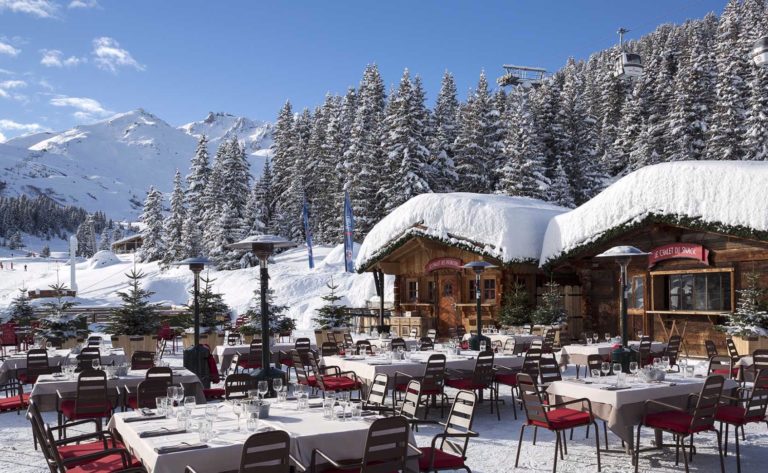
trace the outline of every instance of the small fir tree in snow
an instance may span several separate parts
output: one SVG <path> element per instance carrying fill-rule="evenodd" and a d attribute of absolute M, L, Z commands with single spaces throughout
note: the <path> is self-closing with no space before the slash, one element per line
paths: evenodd
<path fill-rule="evenodd" d="M 558 325 L 565 321 L 566 314 L 562 307 L 562 299 L 559 289 L 560 285 L 554 282 L 550 282 L 545 285 L 545 289 L 540 303 L 530 316 L 533 323 L 541 325 Z"/>
<path fill-rule="evenodd" d="M 276 304 L 274 301 L 274 292 L 272 288 L 267 288 L 267 296 L 269 331 L 271 335 L 290 332 L 296 329 L 295 320 L 287 315 L 288 306 Z M 249 321 L 244 331 L 247 333 L 261 333 L 261 288 L 259 283 L 253 293 L 253 297 L 252 302 L 245 314 Z"/>
<path fill-rule="evenodd" d="M 515 325 L 523 325 L 531 321 L 531 307 L 527 290 L 523 284 L 515 284 L 511 290 L 504 295 L 504 302 L 501 308 L 500 317 L 500 322 L 504 325 L 512 326 Z"/>
<path fill-rule="evenodd" d="M 69 299 L 69 297 L 64 294 L 69 290 L 64 283 L 59 283 L 49 286 L 55 294 L 53 298 L 42 303 L 41 305 L 46 315 L 41 318 L 41 335 L 45 338 L 53 338 L 61 340 L 79 335 L 87 334 L 86 315 L 66 314 L 67 310 L 77 305 L 78 303 Z"/>
<path fill-rule="evenodd" d="M 326 301 L 326 305 L 317 310 L 317 314 L 314 318 L 315 323 L 322 328 L 335 328 L 348 327 L 351 319 L 346 310 L 346 306 L 336 304 L 343 298 L 335 293 L 339 286 L 334 284 L 333 279 L 326 285 L 331 291 L 320 299 Z"/>
<path fill-rule="evenodd" d="M 142 247 L 139 251 L 139 256 L 141 261 L 148 262 L 161 260 L 165 252 L 163 237 L 164 218 L 162 211 L 162 193 L 151 186 L 144 204 L 144 208 L 141 218 L 145 226 L 141 233 L 143 241 Z"/>
<path fill-rule="evenodd" d="M 204 332 L 207 333 L 214 331 L 218 323 L 217 316 L 222 315 L 226 316 L 231 309 L 224 303 L 222 294 L 213 291 L 213 283 L 217 280 L 212 278 L 208 275 L 204 276 L 200 275 L 201 285 L 198 300 L 200 315 L 200 325 Z M 194 287 L 189 290 L 190 296 L 190 302 L 188 308 L 191 314 L 193 314 L 194 308 Z"/>
<path fill-rule="evenodd" d="M 8 249 L 15 250 L 23 248 L 24 246 L 22 239 L 21 232 L 16 231 L 11 234 L 11 236 L 8 241 Z"/>
<path fill-rule="evenodd" d="M 111 334 L 116 335 L 154 335 L 160 327 L 160 318 L 157 312 L 157 304 L 150 303 L 149 298 L 155 293 L 144 289 L 141 285 L 141 281 L 145 276 L 143 272 L 135 269 L 125 275 L 129 278 L 129 287 L 127 291 L 116 292 L 122 301 L 121 307 L 113 312 L 110 320 Z"/>
<path fill-rule="evenodd" d="M 111 238 L 109 230 L 106 226 L 100 236 L 98 249 L 99 251 L 110 250 L 111 248 Z"/>
<path fill-rule="evenodd" d="M 764 308 L 764 302 L 766 294 L 766 290 L 759 286 L 760 273 L 752 272 L 746 275 L 747 283 L 745 288 L 740 290 L 736 291 L 739 295 L 736 311 L 728 317 L 727 325 L 723 328 L 731 335 L 744 336 L 763 336 L 768 335 L 768 313 Z"/>
<path fill-rule="evenodd" d="M 11 319 L 16 321 L 20 326 L 29 326 L 34 317 L 34 311 L 30 303 L 30 299 L 28 296 L 28 291 L 24 288 L 20 288 L 19 293 L 12 301 L 9 307 L 9 311 L 8 312 Z"/>
<path fill-rule="evenodd" d="M 87 258 L 89 258 L 93 256 L 97 250 L 97 246 L 95 236 L 95 223 L 93 214 L 89 214 L 83 223 L 78 226 L 76 236 L 78 241 L 77 256 L 81 256 Z"/>
<path fill-rule="evenodd" d="M 40 255 L 45 258 L 50 257 L 51 253 L 50 246 L 46 244 L 42 247 Z"/>

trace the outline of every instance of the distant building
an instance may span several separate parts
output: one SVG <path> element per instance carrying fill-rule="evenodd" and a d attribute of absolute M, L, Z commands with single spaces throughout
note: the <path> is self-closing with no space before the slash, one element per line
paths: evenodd
<path fill-rule="evenodd" d="M 143 243 L 143 237 L 139 234 L 135 234 L 116 241 L 111 244 L 111 248 L 113 253 L 117 254 L 126 253 L 131 253 L 142 247 Z"/>

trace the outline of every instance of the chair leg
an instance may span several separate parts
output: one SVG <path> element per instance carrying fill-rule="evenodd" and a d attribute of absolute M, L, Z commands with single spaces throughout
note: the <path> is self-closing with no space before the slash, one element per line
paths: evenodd
<path fill-rule="evenodd" d="M 720 462 L 721 469 L 721 473 L 725 473 L 723 454 L 722 444 L 721 439 L 721 434 L 720 430 L 715 430 L 717 437 L 718 451 Z"/>
<path fill-rule="evenodd" d="M 527 425 L 523 424 L 521 426 L 519 439 L 516 456 L 515 464 L 515 468 L 517 468 L 518 467 L 519 459 L 523 438 L 524 430 L 526 426 Z"/>
<path fill-rule="evenodd" d="M 566 434 L 564 430 L 562 433 L 562 444 L 564 452 L 564 453 L 567 457 L 568 453 L 566 438 Z"/>
<path fill-rule="evenodd" d="M 518 419 L 516 409 L 516 401 L 514 392 L 514 388 L 511 389 L 512 400 L 511 405 L 512 403 L 514 419 L 516 420 Z"/>
<path fill-rule="evenodd" d="M 537 431 L 537 426 L 534 426 L 533 443 L 533 445 L 536 445 Z"/>
<path fill-rule="evenodd" d="M 692 462 L 693 460 L 694 449 L 693 442 L 694 437 L 692 433 L 690 436 L 689 455 L 689 461 Z"/>
<path fill-rule="evenodd" d="M 729 425 L 727 422 L 725 425 L 725 429 L 723 447 L 723 456 L 727 456 L 728 443 Z M 721 422 L 721 430 L 723 424 Z"/>
<path fill-rule="evenodd" d="M 635 473 L 638 473 L 639 463 L 640 436 L 641 430 L 641 425 L 638 425 L 637 430 L 636 438 L 635 441 L 636 445 L 634 453 L 635 461 Z M 596 435 L 600 435 L 597 432 L 597 425 L 596 428 Z"/>
<path fill-rule="evenodd" d="M 736 427 L 735 438 L 735 444 L 737 459 L 737 473 L 741 473 L 740 464 L 740 446 L 738 432 L 738 426 Z M 741 427 L 742 433 L 744 433 L 743 426 Z"/>
<path fill-rule="evenodd" d="M 600 456 L 599 439 L 598 426 L 596 422 L 592 423 L 594 424 L 596 435 L 595 433 L 596 448 L 598 467 L 598 472 L 602 471 L 601 470 L 601 460 Z M 587 426 L 587 431 L 589 431 L 589 429 Z"/>
<path fill-rule="evenodd" d="M 678 435 L 674 435 L 675 445 L 675 466 L 679 465 L 679 458 L 680 442 L 680 438 Z"/>
<path fill-rule="evenodd" d="M 680 441 L 681 446 L 683 455 L 685 471 L 687 473 L 689 473 L 688 456 L 685 451 L 685 440 L 683 437 Z"/>
<path fill-rule="evenodd" d="M 605 443 L 605 449 L 608 450 L 608 441 L 607 424 L 604 420 L 603 422 L 603 427 Z"/>
<path fill-rule="evenodd" d="M 559 432 L 556 432 L 556 442 L 554 456 L 553 468 L 552 473 L 556 473 L 557 462 L 558 458 L 558 450 L 560 450 L 561 449 L 560 438 Z M 559 452 L 562 454 L 562 451 Z"/>

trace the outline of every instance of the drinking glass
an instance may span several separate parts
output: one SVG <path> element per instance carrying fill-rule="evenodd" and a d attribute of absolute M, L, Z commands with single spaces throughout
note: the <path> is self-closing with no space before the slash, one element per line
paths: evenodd
<path fill-rule="evenodd" d="M 619 363 L 614 363 L 612 364 L 613 374 L 618 376 L 618 374 L 622 372 L 622 365 Z"/>
<path fill-rule="evenodd" d="M 600 370 L 596 369 L 591 369 L 591 373 L 592 377 L 597 378 L 598 378 L 602 375 L 601 374 Z"/>
<path fill-rule="evenodd" d="M 346 418 L 346 409 L 349 403 L 348 393 L 341 393 L 341 395 L 338 400 L 338 403 L 340 407 L 340 420 L 345 422 Z"/>
<path fill-rule="evenodd" d="M 687 359 L 683 359 L 679 361 L 680 368 L 680 372 L 684 378 L 687 374 L 686 372 L 687 364 Z"/>
<path fill-rule="evenodd" d="M 638 363 L 633 361 L 629 363 L 629 370 L 632 375 L 636 378 L 638 372 L 639 366 L 638 368 Z"/>
<path fill-rule="evenodd" d="M 606 332 L 604 335 L 606 343 L 607 342 L 609 342 L 611 338 L 611 337 L 610 333 Z"/>
<path fill-rule="evenodd" d="M 205 414 L 205 419 L 210 421 L 212 422 L 217 419 L 218 413 L 218 407 L 215 405 L 207 405 L 205 408 L 204 416 Z"/>
<path fill-rule="evenodd" d="M 609 362 L 602 362 L 601 365 L 601 372 L 603 376 L 608 376 L 610 372 L 611 368 L 611 366 Z"/>
<path fill-rule="evenodd" d="M 597 344 L 599 340 L 599 337 L 597 332 L 594 332 L 593 335 L 593 343 Z"/>
<path fill-rule="evenodd" d="M 695 374 L 695 366 L 693 365 L 687 365 L 686 368 L 686 377 L 693 378 Z"/>
<path fill-rule="evenodd" d="M 643 335 L 643 333 L 641 330 L 637 332 L 637 339 L 638 341 L 642 339 Z"/>
<path fill-rule="evenodd" d="M 268 381 L 264 380 L 262 381 L 258 381 L 257 386 L 258 392 L 261 400 L 263 400 L 268 391 L 269 386 L 268 385 Z"/>
<path fill-rule="evenodd" d="M 669 356 L 662 356 L 662 364 L 663 368 L 665 371 L 669 370 L 670 366 L 670 360 Z"/>
<path fill-rule="evenodd" d="M 255 433 L 258 429 L 259 423 L 258 410 L 257 412 L 249 413 L 247 415 L 246 426 L 246 430 L 250 433 Z"/>
<path fill-rule="evenodd" d="M 199 422 L 198 429 L 199 436 L 200 442 L 205 443 L 211 440 L 213 431 L 213 422 L 208 419 L 204 419 Z"/>
<path fill-rule="evenodd" d="M 660 369 L 661 367 L 661 359 L 657 357 L 653 358 L 653 367 L 656 369 Z"/>
<path fill-rule="evenodd" d="M 352 420 L 361 420 L 362 416 L 362 403 L 358 401 L 355 401 L 350 403 L 350 407 L 351 415 Z"/>
<path fill-rule="evenodd" d="M 187 429 L 187 422 L 189 418 L 189 416 L 185 409 L 179 409 L 176 414 L 177 426 L 180 429 Z"/>
<path fill-rule="evenodd" d="M 240 417 L 243 412 L 243 406 L 242 402 L 235 400 L 236 401 L 232 401 L 232 405 L 233 411 L 237 418 L 237 431 L 240 431 L 240 423 L 239 425 Z"/>
<path fill-rule="evenodd" d="M 160 416 L 165 416 L 166 414 L 166 406 L 165 408 L 167 398 L 163 397 L 156 397 L 155 399 L 156 403 L 157 415 Z"/>
<path fill-rule="evenodd" d="M 487 346 L 486 341 L 482 340 L 484 341 L 480 341 L 479 346 L 479 350 L 482 352 L 486 351 Z"/>
<path fill-rule="evenodd" d="M 588 346 L 591 346 L 593 342 L 591 337 L 586 337 L 586 341 Z"/>
<path fill-rule="evenodd" d="M 188 415 L 190 415 L 196 404 L 196 400 L 195 396 L 186 396 L 184 399 L 184 408 Z"/>
<path fill-rule="evenodd" d="M 51 351 L 53 347 L 52 342 L 48 341 L 46 343 L 46 349 L 47 351 Z"/>
<path fill-rule="evenodd" d="M 335 404 L 335 399 L 330 397 L 326 397 L 323 401 L 323 417 L 328 420 L 331 420 L 333 417 L 333 412 Z"/>
<path fill-rule="evenodd" d="M 278 393 L 282 391 L 283 387 L 283 380 L 279 378 L 275 378 L 272 382 L 273 382 L 273 388 L 276 393 Z M 278 402 L 279 400 L 279 395 L 278 397 Z"/>

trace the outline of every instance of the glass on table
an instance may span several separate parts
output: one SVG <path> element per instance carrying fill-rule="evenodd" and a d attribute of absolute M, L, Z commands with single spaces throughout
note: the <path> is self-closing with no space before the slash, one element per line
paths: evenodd
<path fill-rule="evenodd" d="M 612 370 L 614 375 L 617 375 L 622 372 L 622 365 L 619 363 L 613 363 L 612 366 Z"/>
<path fill-rule="evenodd" d="M 638 371 L 639 367 L 637 362 L 634 361 L 629 363 L 629 372 L 636 378 Z"/>
<path fill-rule="evenodd" d="M 188 428 L 188 424 L 190 417 L 189 413 L 184 409 L 178 409 L 177 414 L 176 412 L 177 428 L 187 430 Z"/>
<path fill-rule="evenodd" d="M 592 345 L 593 341 L 591 337 L 587 336 L 586 339 L 587 345 L 590 346 Z"/>
<path fill-rule="evenodd" d="M 205 408 L 204 415 L 206 420 L 208 420 L 212 422 L 216 420 L 218 415 L 218 406 L 214 405 L 207 405 Z"/>
<path fill-rule="evenodd" d="M 597 332 L 594 332 L 593 335 L 593 343 L 597 344 L 599 340 L 599 336 Z"/>
<path fill-rule="evenodd" d="M 686 373 L 686 377 L 693 378 L 695 375 L 695 366 L 693 365 L 687 365 L 685 368 Z"/>
<path fill-rule="evenodd" d="M 670 360 L 669 356 L 662 356 L 661 362 L 662 362 L 663 369 L 666 371 L 669 370 L 670 366 Z"/>
<path fill-rule="evenodd" d="M 611 338 L 611 336 L 609 332 L 607 332 L 604 334 L 605 340 L 606 342 L 610 342 Z"/>
<path fill-rule="evenodd" d="M 98 358 L 97 359 L 93 359 L 91 363 L 93 369 L 95 370 L 99 370 L 100 368 L 100 362 Z"/>
<path fill-rule="evenodd" d="M 657 357 L 654 357 L 652 361 L 653 361 L 653 367 L 656 369 L 661 369 L 662 364 L 661 363 L 661 359 Z"/>
<path fill-rule="evenodd" d="M 611 370 L 611 366 L 609 362 L 603 362 L 602 361 L 600 370 L 603 376 L 607 376 L 609 375 Z"/>
<path fill-rule="evenodd" d="M 258 408 L 255 412 L 249 412 L 247 415 L 246 425 L 246 429 L 249 433 L 253 433 L 257 431 L 259 427 L 259 419 Z"/>
<path fill-rule="evenodd" d="M 601 375 L 601 371 L 598 369 L 592 369 L 590 370 L 592 377 L 597 378 L 599 378 Z"/>
<path fill-rule="evenodd" d="M 328 420 L 333 420 L 333 415 L 335 403 L 335 398 L 328 396 L 323 401 L 323 417 Z"/>
<path fill-rule="evenodd" d="M 352 420 L 361 420 L 362 416 L 362 403 L 359 401 L 350 401 L 350 408 L 351 416 Z"/>
<path fill-rule="evenodd" d="M 159 416 L 166 416 L 166 412 L 167 398 L 165 397 L 156 397 L 155 400 L 157 412 L 158 417 Z"/>
<path fill-rule="evenodd" d="M 482 352 L 486 351 L 487 345 L 486 341 L 485 340 L 481 340 L 479 344 L 479 348 L 480 352 Z"/>
<path fill-rule="evenodd" d="M 190 415 L 196 404 L 196 400 L 195 396 L 186 396 L 184 399 L 184 410 L 187 411 L 187 414 Z"/>
<path fill-rule="evenodd" d="M 258 381 L 257 385 L 257 389 L 261 400 L 262 399 L 263 400 L 269 389 L 269 386 L 268 381 L 264 380 L 260 381 Z"/>
<path fill-rule="evenodd" d="M 198 426 L 198 430 L 200 442 L 206 443 L 212 439 L 213 433 L 213 422 L 208 419 L 204 419 L 199 421 Z"/>
<path fill-rule="evenodd" d="M 275 378 L 272 380 L 273 386 L 273 388 L 276 393 L 278 393 L 282 391 L 283 385 L 283 380 L 280 378 Z"/>
<path fill-rule="evenodd" d="M 238 400 L 234 400 L 233 402 L 232 400 L 232 405 L 233 413 L 236 415 L 237 419 L 237 426 L 236 430 L 240 432 L 240 416 L 242 415 L 243 411 L 243 404 L 242 402 Z"/>

